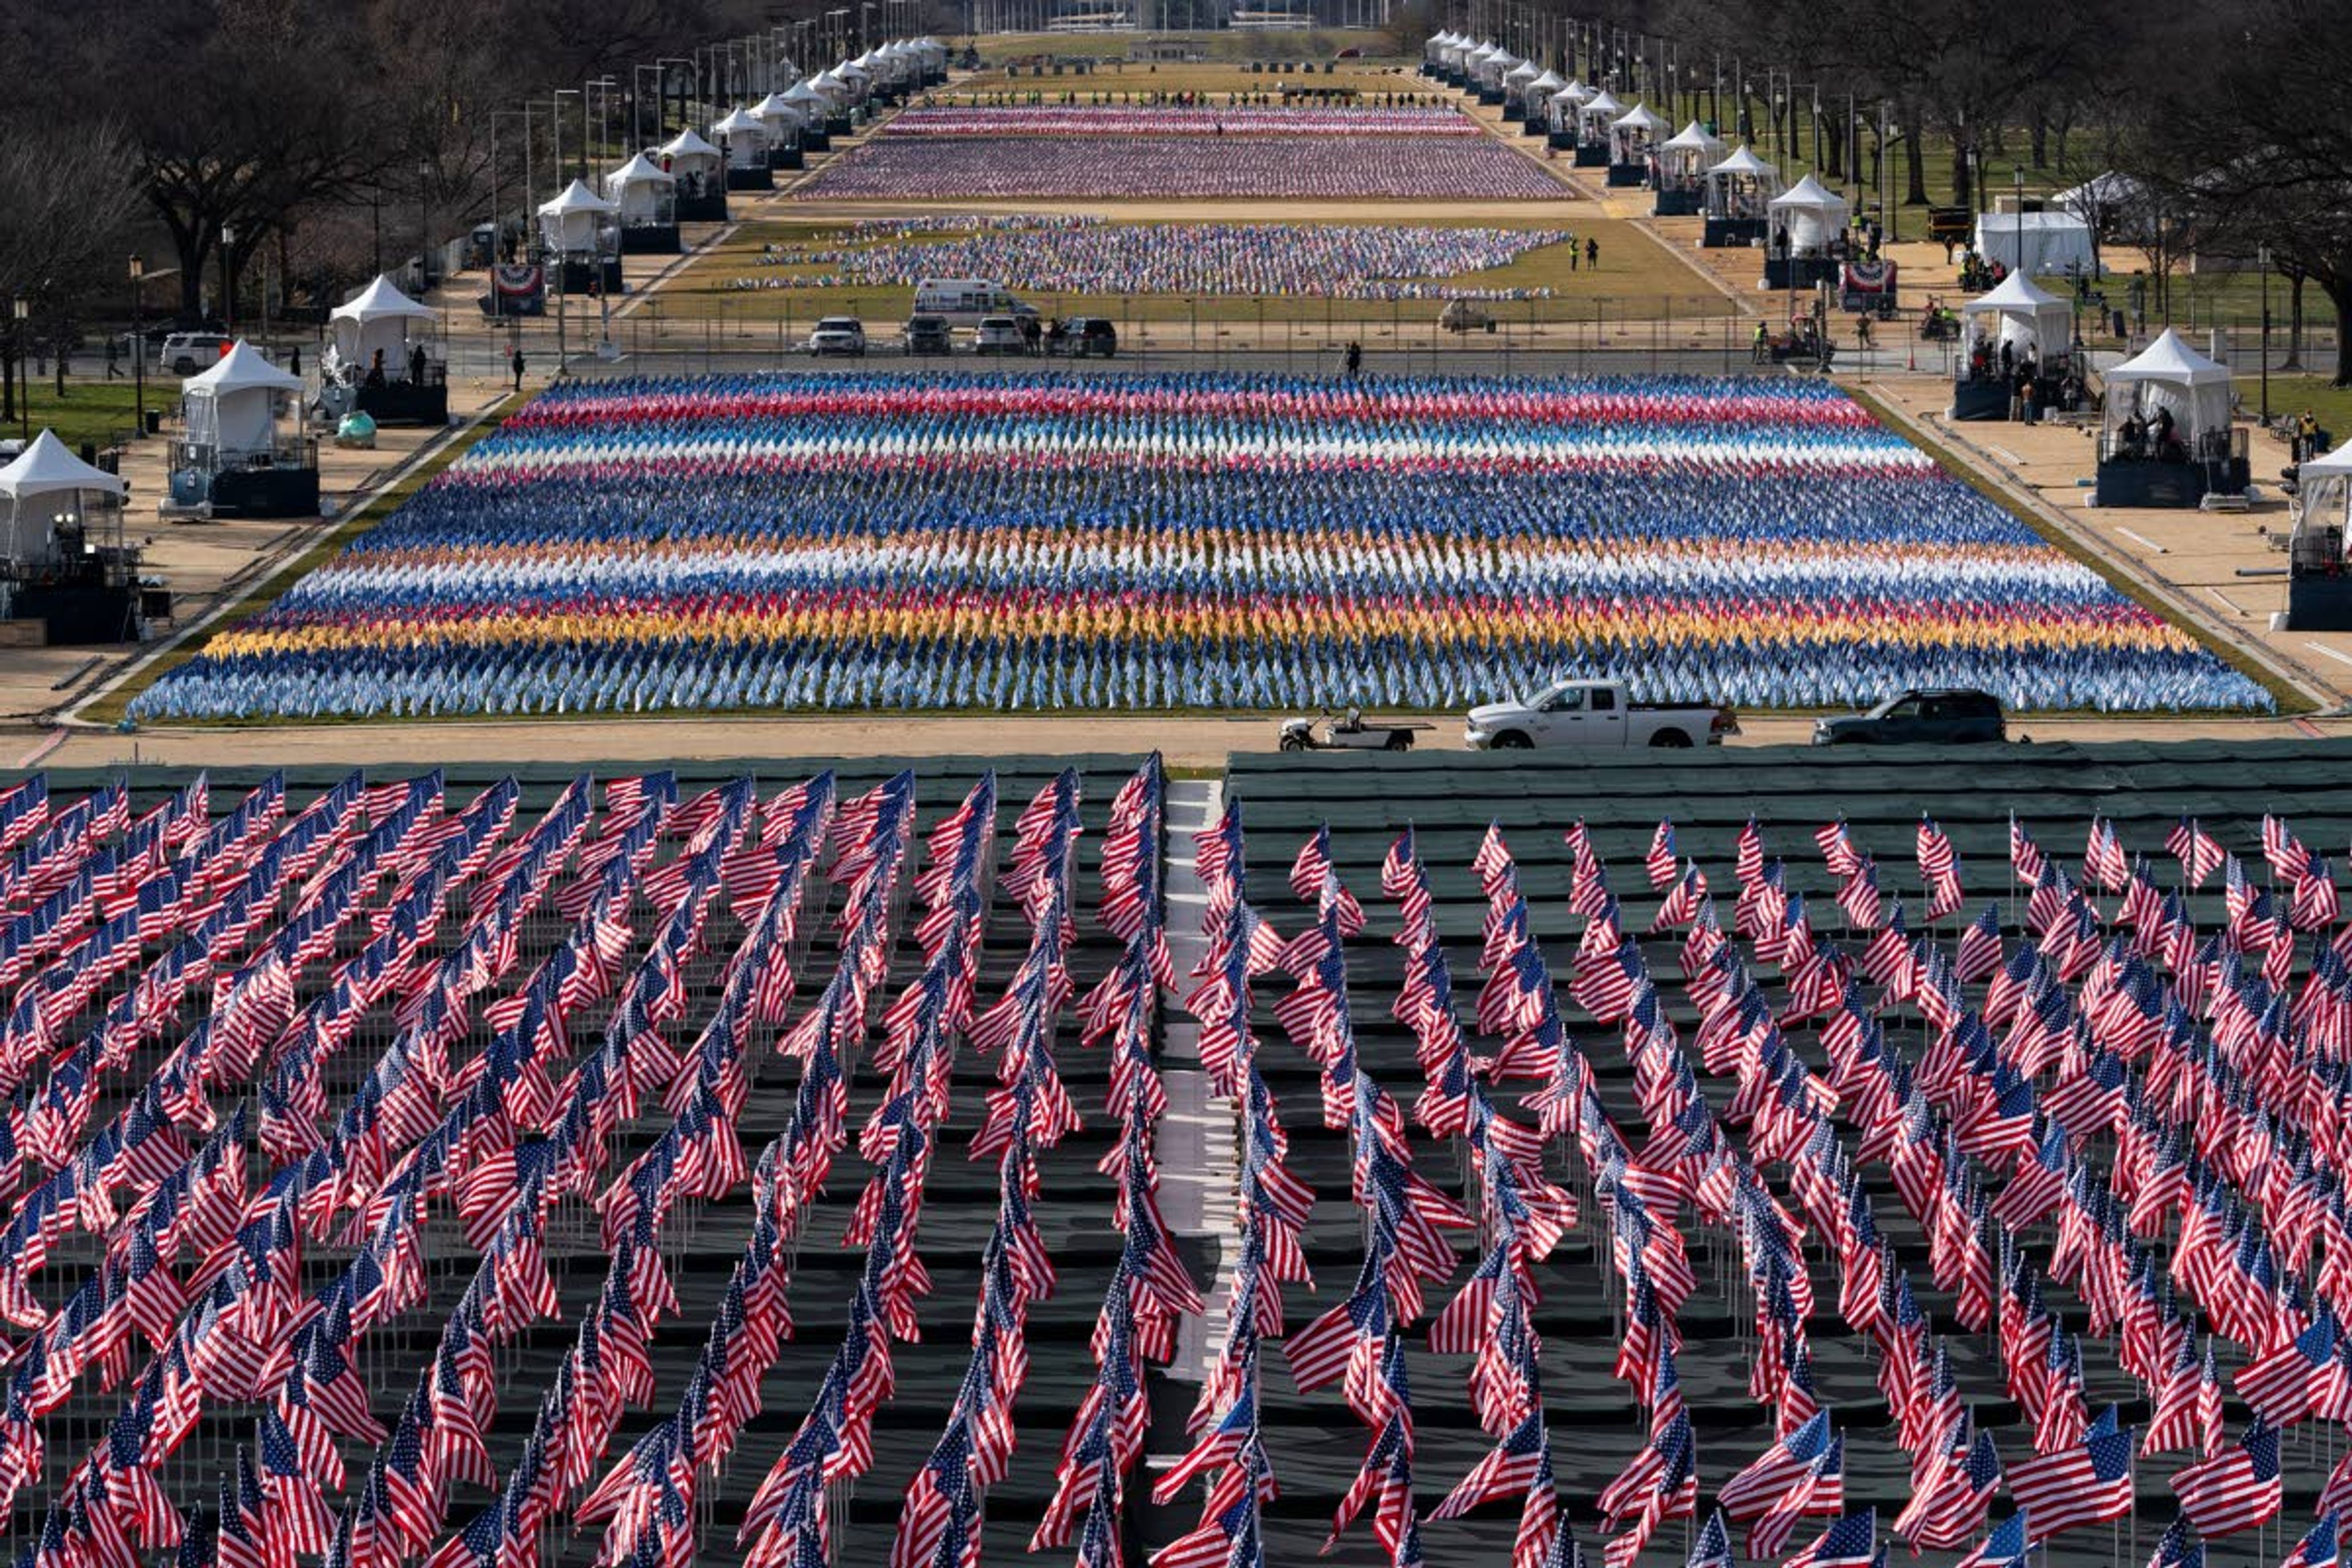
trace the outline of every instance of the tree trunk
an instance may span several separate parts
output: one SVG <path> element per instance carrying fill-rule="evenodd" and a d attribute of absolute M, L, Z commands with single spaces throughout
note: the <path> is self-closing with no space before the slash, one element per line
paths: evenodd
<path fill-rule="evenodd" d="M 2336 346 L 2333 384 L 2338 387 L 2352 386 L 2352 272 L 2334 276 L 2322 282 L 2322 287 L 2335 310 L 2336 319 Z"/>
<path fill-rule="evenodd" d="M 1902 136 L 1906 171 L 1906 192 L 1905 202 L 1906 205 L 1924 206 L 1930 203 L 1925 173 L 1924 150 L 1916 119 L 1911 119 Z"/>
<path fill-rule="evenodd" d="M 1967 145 L 1958 132 L 1955 132 L 1952 136 L 1954 157 L 1951 188 L 1952 204 L 1958 206 L 1973 206 L 1971 162 Z"/>
<path fill-rule="evenodd" d="M 1832 131 L 1822 133 L 1825 136 L 1828 174 L 1832 181 L 1843 181 L 1845 175 L 1845 145 L 1850 133 L 1848 123 L 1843 116 L 1832 113 Z"/>
<path fill-rule="evenodd" d="M 2297 371 L 2303 370 L 2300 354 L 2304 328 L 2304 275 L 2299 272 L 2290 273 L 2290 310 L 2288 354 L 2281 369 Z"/>
<path fill-rule="evenodd" d="M 2033 112 L 2030 124 L 2030 155 L 2032 166 L 2037 170 L 2047 169 L 2048 121 L 2044 111 L 2037 108 Z"/>
<path fill-rule="evenodd" d="M 0 352 L 0 420 L 14 420 L 16 416 L 16 395 L 15 366 L 15 354 L 11 352 Z"/>

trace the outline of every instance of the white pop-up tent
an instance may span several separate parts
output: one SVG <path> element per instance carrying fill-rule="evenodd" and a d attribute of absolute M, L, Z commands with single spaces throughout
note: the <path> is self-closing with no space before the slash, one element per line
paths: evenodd
<path fill-rule="evenodd" d="M 792 134 L 803 127 L 811 117 L 811 112 L 803 107 L 805 100 L 796 101 L 785 92 L 772 92 L 749 111 L 761 121 L 772 145 L 782 145 Z M 818 95 L 809 94 L 812 100 Z"/>
<path fill-rule="evenodd" d="M 607 222 L 618 210 L 614 203 L 597 195 L 583 181 L 575 178 L 563 191 L 537 209 L 543 242 L 548 249 L 562 256 L 589 256 L 605 249 L 600 238 Z"/>
<path fill-rule="evenodd" d="M 1562 88 L 1551 94 L 1547 101 L 1547 116 L 1549 126 L 1555 132 L 1573 132 L 1578 108 L 1591 96 L 1592 89 L 1579 81 L 1571 80 Z"/>
<path fill-rule="evenodd" d="M 1975 237 L 1976 252 L 1988 262 L 1998 262 L 2012 273 L 2096 276 L 2097 266 L 2090 225 L 2071 212 L 1985 214 L 1979 217 Z"/>
<path fill-rule="evenodd" d="M 605 196 L 625 225 L 663 225 L 674 222 L 677 177 L 640 153 L 604 176 Z"/>
<path fill-rule="evenodd" d="M 1501 84 L 1508 100 L 1516 104 L 1520 102 L 1529 84 L 1540 79 L 1543 74 L 1542 68 L 1531 60 L 1520 60 L 1502 76 Z"/>
<path fill-rule="evenodd" d="M 182 384 L 182 405 L 188 446 L 212 449 L 222 465 L 258 454 L 274 453 L 277 415 L 282 396 L 304 391 L 302 380 L 271 363 L 241 339 L 215 364 Z"/>
<path fill-rule="evenodd" d="M 728 163 L 733 168 L 763 170 L 768 166 L 769 139 L 766 123 L 748 109 L 739 107 L 713 125 L 713 132 L 723 139 Z"/>
<path fill-rule="evenodd" d="M 1845 200 L 1822 185 L 1809 173 L 1794 186 L 1767 203 L 1767 210 L 1773 226 L 1772 254 L 1782 254 L 1781 235 L 1786 235 L 1785 254 L 1793 257 L 1819 257 L 1826 254 L 1831 240 L 1842 231 L 1851 209 Z"/>
<path fill-rule="evenodd" d="M 2230 428 L 2232 377 L 2229 369 L 2200 354 L 2168 328 L 2139 354 L 2105 373 L 2105 425 L 2114 433 L 2135 412 L 2147 420 L 2161 410 L 2170 411 L 2178 436 L 2193 448 L 2197 438 Z"/>
<path fill-rule="evenodd" d="M 1603 89 L 1596 91 L 1577 107 L 1576 114 L 1579 142 L 1588 144 L 1606 142 L 1610 138 L 1610 125 L 1625 111 L 1623 106 Z"/>
<path fill-rule="evenodd" d="M 1661 184 L 1675 188 L 1695 188 L 1709 168 L 1724 159 L 1724 142 L 1706 131 L 1700 122 L 1694 119 L 1679 132 L 1659 145 Z"/>
<path fill-rule="evenodd" d="M 706 179 L 718 174 L 723 163 L 723 155 L 705 139 L 691 129 L 687 129 L 656 150 L 657 155 L 666 162 L 669 173 L 681 181 L 698 175 Z"/>
<path fill-rule="evenodd" d="M 1777 169 L 1743 143 L 1733 153 L 1706 170 L 1707 216 L 1717 218 L 1763 220 L 1768 215 L 1769 205 L 1780 189 Z"/>
<path fill-rule="evenodd" d="M 395 376 L 405 374 L 411 340 L 422 336 L 426 326 L 438 321 L 434 310 L 404 295 L 384 277 L 379 277 L 352 300 L 329 313 L 334 349 L 342 363 L 363 372 L 380 353 L 391 366 L 386 374 Z"/>
<path fill-rule="evenodd" d="M 1667 129 L 1667 121 L 1638 102 L 1633 108 L 1611 121 L 1612 163 L 1623 164 L 1643 163 L 1658 142 L 1659 133 Z"/>
<path fill-rule="evenodd" d="M 2069 302 L 2042 289 L 2022 275 L 2012 273 L 1993 289 L 1961 305 L 1961 313 L 1969 320 L 1972 337 L 1982 340 L 1995 355 L 2003 343 L 2012 344 L 2021 357 L 2029 351 L 2044 365 L 2071 352 L 2073 318 Z"/>
<path fill-rule="evenodd" d="M 1547 69 L 1525 85 L 1520 90 L 1523 110 L 1527 117 L 1539 121 L 1544 118 L 1546 106 L 1553 95 L 1569 84 L 1554 71 Z"/>
<path fill-rule="evenodd" d="M 5 529 L 0 531 L 0 561 L 24 565 L 55 564 L 62 556 L 58 533 L 78 531 L 86 543 L 93 533 L 87 523 L 94 510 L 113 510 L 119 531 L 121 501 L 128 491 L 121 479 L 82 461 L 47 428 L 15 459 L 0 469 L 0 509 L 5 510 Z"/>
<path fill-rule="evenodd" d="M 2346 441 L 2324 456 L 2305 459 L 2296 468 L 2295 532 L 2299 541 L 2307 531 L 2330 530 L 2335 531 L 2335 560 L 2343 559 L 2346 540 L 2352 539 L 2352 441 Z"/>

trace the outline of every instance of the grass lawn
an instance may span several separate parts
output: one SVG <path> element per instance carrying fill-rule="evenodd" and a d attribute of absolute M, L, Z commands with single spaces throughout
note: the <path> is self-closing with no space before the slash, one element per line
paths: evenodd
<path fill-rule="evenodd" d="M 1597 312 L 1607 317 L 1721 316 L 1725 302 L 1634 226 L 1580 212 L 1571 216 L 1479 220 L 1480 226 L 1540 230 L 1566 228 L 1601 244 L 1601 268 L 1570 268 L 1567 245 L 1544 246 L 1503 267 L 1445 279 L 1465 288 L 1527 290 L 1550 289 L 1553 299 L 1486 307 L 1513 320 L 1591 321 Z M 729 244 L 698 259 L 663 291 L 665 317 L 805 322 L 825 313 L 853 313 L 873 321 L 902 320 L 911 310 L 912 289 L 903 287 L 816 287 L 822 266 L 760 266 L 758 258 L 764 245 L 835 247 L 848 233 L 838 222 L 757 221 L 743 225 Z M 1143 294 L 1122 297 L 1086 296 L 1056 292 L 1046 279 L 998 279 L 1048 314 L 1108 316 L 1123 321 L 1268 322 L 1433 318 L 1444 306 L 1435 300 L 1375 300 L 1277 296 Z M 803 279 L 808 287 L 744 289 L 729 287 L 738 278 Z M 948 237 L 922 235 L 908 243 Z"/>
<path fill-rule="evenodd" d="M 129 378 L 115 383 L 68 380 L 66 393 L 60 397 L 51 378 L 36 381 L 30 395 L 29 426 L 35 435 L 47 426 L 77 453 L 85 442 L 101 449 L 129 437 L 136 426 L 135 386 Z M 151 381 L 146 389 L 146 405 L 149 409 L 167 408 L 176 397 L 177 378 L 173 378 L 167 390 Z M 0 427 L 0 438 L 21 436 L 23 420 Z"/>
<path fill-rule="evenodd" d="M 1273 32 L 1222 30 L 1147 35 L 1157 41 L 1184 37 L 1207 63 L 1289 59 L 1330 60 L 1345 48 L 1355 47 L 1370 57 L 1395 47 L 1391 36 L 1379 29 L 1326 28 Z M 1139 32 L 1089 35 L 1046 33 L 993 35 L 977 45 L 983 68 L 1046 54 L 1066 60 L 1090 58 L 1138 71 L 1144 67 L 1127 58 L 1131 47 L 1148 36 Z"/>

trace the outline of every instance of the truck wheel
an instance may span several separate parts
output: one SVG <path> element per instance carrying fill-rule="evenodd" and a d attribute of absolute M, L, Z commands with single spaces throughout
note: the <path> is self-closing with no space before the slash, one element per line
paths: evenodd
<path fill-rule="evenodd" d="M 1677 730 L 1663 730 L 1654 734 L 1649 744 L 1654 749 L 1689 749 L 1692 742 L 1685 733 Z"/>
<path fill-rule="evenodd" d="M 1409 732 L 1397 731 L 1391 733 L 1386 740 L 1383 749 L 1390 752 L 1401 752 L 1410 751 L 1412 744 L 1412 737 Z"/>
<path fill-rule="evenodd" d="M 1295 736 L 1286 736 L 1280 740 L 1279 748 L 1283 752 L 1302 752 L 1306 748 L 1304 742 Z"/>
<path fill-rule="evenodd" d="M 1526 734 L 1517 731 L 1507 731 L 1496 736 L 1493 742 L 1494 748 L 1499 750 L 1519 750 L 1531 749 L 1532 742 Z"/>

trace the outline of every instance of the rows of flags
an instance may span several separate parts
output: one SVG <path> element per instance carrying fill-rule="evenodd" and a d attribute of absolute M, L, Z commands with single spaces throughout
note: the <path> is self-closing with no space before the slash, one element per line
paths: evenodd
<path fill-rule="evenodd" d="M 911 372 L 620 380 L 552 386 L 262 614 L 220 634 L 133 700 L 135 719 L 730 710 L 1266 709 L 1330 701 L 1446 711 L 1536 691 L 1566 673 L 1620 678 L 1638 699 L 1785 709 L 1843 706 L 1910 685 L 1980 688 L 2018 710 L 2267 710 L 2263 689 L 1957 480 L 1831 383 L 1668 376 L 1564 380 L 1018 373 L 979 378 Z"/>
<path fill-rule="evenodd" d="M 2345 1100 L 2352 1092 L 2352 947 L 2327 860 L 2273 817 L 2251 863 L 2187 819 L 2152 858 L 2097 818 L 2072 865 L 2013 824 L 2003 899 L 1924 819 L 1893 875 L 1838 821 L 1784 862 L 1758 820 L 1738 835 L 1725 900 L 1662 822 L 1641 859 L 1646 923 L 1622 904 L 1591 832 L 1570 826 L 1564 916 L 1529 894 L 1500 825 L 1470 858 L 1475 930 L 1444 903 L 1411 828 L 1385 847 L 1369 910 L 1320 830 L 1288 860 L 1283 933 L 1260 910 L 1238 804 L 1199 835 L 1201 958 L 1181 983 L 1167 947 L 1164 774 L 1148 763 L 1107 807 L 1089 898 L 1077 773 L 1054 775 L 1001 826 L 992 775 L 923 825 L 910 773 L 844 801 L 828 773 L 764 798 L 743 778 L 688 796 L 671 775 L 567 783 L 531 813 L 510 779 L 455 797 L 439 776 L 337 783 L 298 805 L 276 777 L 217 806 L 199 778 L 138 814 L 119 784 L 59 802 L 39 778 L 0 788 L 0 942 L 15 970 L 5 1027 L 7 1222 L 0 1230 L 0 1493 L 38 1512 L 30 1568 L 140 1562 L 514 1568 L 575 1527 L 615 1566 L 683 1568 L 701 1556 L 742 1435 L 781 1399 L 791 1440 L 745 1495 L 736 1556 L 764 1568 L 825 1562 L 930 1284 L 920 1222 L 964 1053 L 992 1069 L 962 1157 L 994 1178 L 966 1348 L 890 1540 L 892 1568 L 971 1568 L 1015 1448 L 1034 1307 L 1057 1290 L 1038 1160 L 1082 1125 L 1058 1053 L 1103 1053 L 1101 1186 L 1121 1241 L 1031 1547 L 1100 1568 L 1130 1563 L 1156 1375 L 1208 1307 L 1159 1210 L 1163 998 L 1181 994 L 1209 1089 L 1234 1119 L 1234 1215 L 1199 1399 L 1150 1495 L 1200 1511 L 1150 1556 L 1156 1568 L 1264 1564 L 1280 1443 L 1265 1375 L 1345 1405 L 1364 1442 L 1328 1534 L 1362 1531 L 1400 1568 L 1466 1514 L 1514 1518 L 1513 1568 L 1584 1563 L 1569 1516 L 1598 1517 L 1610 1568 L 1691 1532 L 1693 1567 L 1872 1568 L 1895 1542 L 1995 1568 L 2126 1515 L 2156 1465 L 2176 1502 L 2154 1568 L 2198 1565 L 2205 1546 L 2281 1522 L 2293 1430 L 2352 1423 Z M 1534 1310 L 1569 1280 L 1548 1259 L 1577 1231 L 1592 1235 L 1621 1332 L 1611 1368 L 1641 1424 L 1592 1497 L 1566 1499 Z M 1703 1458 L 1678 1367 L 1705 1232 L 1749 1322 L 1747 1393 L 1769 1435 Z M 1318 1288 L 1306 1263 L 1312 1207 L 1269 1079 L 1273 1048 L 1313 1064 L 1322 1125 L 1345 1139 L 1362 1251 L 1349 1280 Z M 1910 1483 L 1891 1520 L 1850 1491 L 1845 1425 L 1811 1373 L 1824 1323 L 1864 1342 Z M 861 1258 L 844 1319 L 788 1303 L 793 1264 L 852 1131 L 866 1173 L 839 1240 Z M 1460 1361 L 1481 1455 L 1424 1494 L 1408 1350 Z M 748 1191 L 750 1223 L 708 1322 L 680 1323 L 678 1210 Z M 576 1316 L 516 1453 L 495 1437 L 520 1339 Z M 598 1278 L 569 1311 L 549 1254 L 566 1203 L 596 1230 Z M 1411 1041 L 1419 1083 L 1391 1089 L 1362 1059 L 1359 1021 L 1383 1005 Z M 2334 1466 L 2288 1568 L 2333 1568 L 2351 1458 Z M 1987 1431 L 1956 1366 L 1960 1336 L 1983 1336 L 2014 1425 Z M 831 1352 L 814 1388 L 770 1385 L 782 1346 L 821 1320 Z M 751 1093 L 789 1094 L 785 1130 L 751 1159 L 737 1131 Z M 70 1403 L 108 1412 L 89 1451 L 51 1453 L 49 1417 Z M 982 940 L 1003 907 L 1023 933 L 1001 986 L 982 980 Z M 1101 977 L 1082 991 L 1072 970 L 1083 919 L 1116 942 Z M 1622 1053 L 1632 1100 L 1612 1112 L 1581 1037 Z M 396 1327 L 430 1349 L 381 1396 L 381 1344 Z M 455 1279 L 431 1286 L 434 1223 L 465 1238 Z M 656 1339 L 699 1347 L 675 1387 L 656 1378 Z M 2147 1409 L 2139 1424 L 2089 1394 L 2119 1375 Z M 1921 1237 L 1906 1258 L 1879 1217 L 1892 1200 Z M 882 1085 L 862 1123 L 849 1118 L 858 1074 Z M 1286 1321 L 1284 1288 L 1318 1294 L 1312 1315 Z M 1548 954 L 1536 931 L 1559 918 L 1575 940 Z M 1380 942 L 1393 992 L 1361 985 Z"/>

